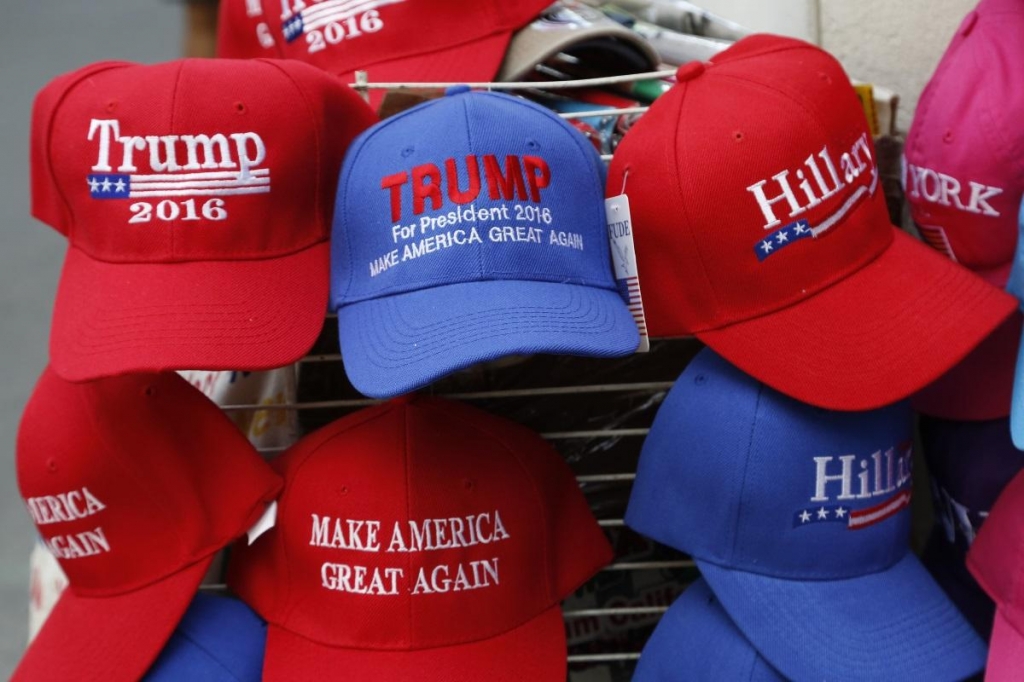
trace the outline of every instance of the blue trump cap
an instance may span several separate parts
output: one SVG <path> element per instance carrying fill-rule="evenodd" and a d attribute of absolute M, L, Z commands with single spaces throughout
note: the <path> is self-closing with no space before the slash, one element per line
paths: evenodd
<path fill-rule="evenodd" d="M 1015 371 L 1011 403 L 1010 420 L 1010 425 L 1013 444 L 1019 450 L 1024 450 L 1024 343 L 1021 344 L 1018 355 Z M 1022 201 L 1018 214 L 1018 238 L 1013 262 L 1006 288 L 1008 292 L 1017 298 L 1024 311 L 1024 201 Z"/>
<path fill-rule="evenodd" d="M 673 604 L 660 621 L 644 648 L 631 682 L 708 682 L 731 681 L 756 682 L 786 682 L 784 678 L 763 659 L 730 619 L 713 594 L 705 580 L 699 578 Z"/>
<path fill-rule="evenodd" d="M 604 167 L 596 151 L 584 137 L 550 111 L 519 97 L 455 89 L 445 97 L 416 106 L 365 131 L 348 150 L 339 183 L 332 236 L 331 299 L 338 316 L 342 357 L 351 384 L 367 396 L 386 398 L 410 391 L 472 364 L 514 354 L 551 353 L 602 357 L 629 355 L 639 346 L 638 329 L 613 279 L 604 207 Z"/>
<path fill-rule="evenodd" d="M 266 625 L 249 607 L 239 600 L 202 593 L 197 593 L 184 616 L 158 658 L 142 680 L 149 682 L 256 682 L 261 680 L 267 631 Z"/>
<path fill-rule="evenodd" d="M 800 403 L 760 384 L 705 348 L 688 366 L 662 404 L 644 446 L 625 521 L 636 531 L 690 554 L 730 617 L 766 660 L 786 677 L 798 680 L 959 680 L 983 668 L 985 645 L 909 550 L 912 414 L 906 401 L 861 413 L 830 411 Z"/>

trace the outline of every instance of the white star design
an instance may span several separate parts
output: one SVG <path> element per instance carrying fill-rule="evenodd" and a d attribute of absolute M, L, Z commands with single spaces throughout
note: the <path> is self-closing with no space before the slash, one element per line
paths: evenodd
<path fill-rule="evenodd" d="M 87 181 L 91 192 L 96 192 L 99 188 L 100 183 L 94 178 L 90 177 Z"/>
<path fill-rule="evenodd" d="M 772 243 L 768 240 L 766 240 L 761 243 L 762 250 L 766 253 L 772 252 L 773 247 Z"/>
<path fill-rule="evenodd" d="M 799 516 L 800 519 L 802 523 L 806 523 L 811 520 L 811 516 L 806 509 Z"/>
<path fill-rule="evenodd" d="M 780 231 L 776 236 L 778 244 L 788 242 L 788 234 L 784 231 Z"/>
<path fill-rule="evenodd" d="M 105 192 L 109 192 L 112 184 L 109 179 L 105 177 L 101 184 L 102 184 L 102 190 Z"/>
<path fill-rule="evenodd" d="M 828 510 L 827 510 L 823 507 L 817 511 L 817 518 L 820 519 L 827 519 L 828 517 Z"/>
<path fill-rule="evenodd" d="M 803 223 L 797 223 L 794 228 L 797 235 L 804 234 L 808 230 Z"/>
<path fill-rule="evenodd" d="M 839 506 L 841 507 L 836 508 L 835 511 L 835 516 L 838 518 L 844 518 L 846 511 L 843 507 Z"/>
<path fill-rule="evenodd" d="M 117 192 L 123 192 L 126 186 L 124 180 L 119 178 L 117 182 L 114 185 Z"/>

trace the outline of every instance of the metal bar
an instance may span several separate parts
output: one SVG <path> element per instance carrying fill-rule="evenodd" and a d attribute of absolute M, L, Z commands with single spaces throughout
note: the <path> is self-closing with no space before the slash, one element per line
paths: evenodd
<path fill-rule="evenodd" d="M 646 436 L 650 430 L 646 428 L 636 428 L 632 429 L 614 429 L 592 430 L 539 433 L 544 439 L 554 440 L 593 438 L 620 437 L 629 437 Z"/>
<path fill-rule="evenodd" d="M 669 607 L 610 607 L 608 608 L 580 609 L 574 610 L 563 610 L 563 617 L 567 619 L 608 616 L 617 615 L 657 615 L 665 613 Z"/>
<path fill-rule="evenodd" d="M 603 520 L 598 520 L 599 526 L 607 528 L 616 528 L 625 526 L 623 519 L 605 519 Z"/>
<path fill-rule="evenodd" d="M 644 113 L 650 108 L 645 106 L 637 107 L 611 108 L 588 111 L 570 112 L 558 113 L 563 119 L 578 119 L 582 118 L 639 113 Z"/>
<path fill-rule="evenodd" d="M 373 83 L 360 83 L 359 71 L 355 72 L 357 83 L 348 84 L 355 89 L 382 89 L 386 90 L 413 89 L 442 89 L 459 85 L 465 85 L 471 88 L 494 90 L 548 90 L 582 88 L 633 82 L 644 80 L 668 78 L 674 76 L 677 69 L 664 70 L 615 76 L 575 80 L 557 81 L 509 82 L 505 83 L 487 82 L 466 83 L 450 82 L 431 82 L 411 83 L 407 82 Z"/>
<path fill-rule="evenodd" d="M 621 661 L 635 661 L 640 659 L 640 653 L 611 653 L 607 654 L 568 655 L 568 663 L 572 664 L 595 663 Z"/>
<path fill-rule="evenodd" d="M 695 567 L 695 563 L 691 560 L 667 560 L 663 561 L 616 562 L 601 569 L 606 571 L 629 570 L 654 570 L 684 568 L 691 568 Z"/>
<path fill-rule="evenodd" d="M 636 479 L 636 473 L 625 473 L 623 474 L 608 474 L 578 475 L 576 478 L 579 483 L 622 482 L 630 482 Z"/>

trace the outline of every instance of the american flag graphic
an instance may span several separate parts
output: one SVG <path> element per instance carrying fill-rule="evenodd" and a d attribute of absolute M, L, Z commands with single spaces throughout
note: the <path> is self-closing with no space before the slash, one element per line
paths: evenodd
<path fill-rule="evenodd" d="M 406 0 L 328 0 L 313 4 L 303 9 L 284 22 L 282 28 L 286 42 L 292 42 L 308 31 L 322 28 L 333 22 L 341 21 L 379 7 L 403 2 Z"/>
<path fill-rule="evenodd" d="M 943 228 L 937 226 L 921 225 L 916 225 L 923 241 L 936 250 L 944 254 L 956 263 L 957 259 L 945 232 Z"/>
<path fill-rule="evenodd" d="M 245 178 L 237 171 L 218 171 L 183 173 L 139 174 L 87 174 L 87 182 L 91 197 L 95 199 L 110 199 L 193 196 L 217 196 L 266 193 L 270 191 L 270 169 L 252 169 Z"/>
<path fill-rule="evenodd" d="M 881 522 L 893 516 L 909 506 L 912 493 L 908 490 L 902 490 L 878 504 L 868 508 L 855 510 L 841 504 L 835 505 L 824 505 L 802 509 L 794 513 L 793 527 L 809 526 L 827 522 L 839 522 L 845 524 L 849 530 L 859 530 Z"/>

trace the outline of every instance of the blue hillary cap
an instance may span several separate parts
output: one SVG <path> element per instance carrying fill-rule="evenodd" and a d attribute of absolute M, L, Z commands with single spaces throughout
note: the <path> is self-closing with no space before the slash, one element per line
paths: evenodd
<path fill-rule="evenodd" d="M 644 445 L 625 521 L 636 531 L 690 554 L 731 618 L 766 660 L 785 676 L 797 680 L 959 680 L 983 668 L 985 645 L 909 550 L 912 415 L 906 401 L 868 412 L 835 412 L 799 403 L 755 381 L 705 348 L 688 366 L 662 404 Z"/>
<path fill-rule="evenodd" d="M 154 664 L 143 679 L 146 682 L 255 682 L 261 680 L 267 631 L 265 623 L 244 603 L 236 599 L 198 593 Z"/>
<path fill-rule="evenodd" d="M 587 140 L 552 112 L 523 99 L 494 93 L 470 92 L 463 88 L 394 116 L 365 131 L 348 150 L 340 178 L 333 225 L 331 283 L 332 306 L 338 313 L 341 351 L 348 378 L 359 391 L 373 397 L 389 397 L 412 390 L 472 364 L 514 354 L 551 353 L 591 356 L 621 356 L 634 352 L 640 342 L 636 325 L 613 280 L 604 208 L 604 166 Z"/>
<path fill-rule="evenodd" d="M 660 621 L 644 648 L 631 682 L 705 682 L 730 681 L 757 682 L 786 682 L 784 678 L 763 659 L 730 619 L 713 594 L 705 580 L 699 578 L 673 604 Z"/>
<path fill-rule="evenodd" d="M 1010 424 L 1013 443 L 1018 450 L 1024 450 L 1024 343 L 1021 344 L 1018 355 L 1015 371 L 1010 414 Z M 1022 310 L 1024 310 L 1024 201 L 1022 201 L 1018 214 L 1018 238 L 1013 262 L 1006 288 L 1008 292 L 1014 296 L 1020 301 Z"/>

